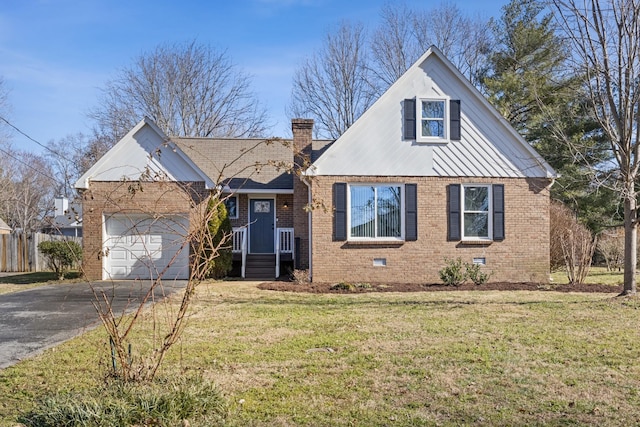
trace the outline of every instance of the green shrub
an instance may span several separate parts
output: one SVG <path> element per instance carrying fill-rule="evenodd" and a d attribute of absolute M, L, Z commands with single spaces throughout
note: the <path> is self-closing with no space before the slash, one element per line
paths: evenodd
<path fill-rule="evenodd" d="M 491 274 L 483 272 L 480 264 L 475 264 L 466 264 L 466 274 L 469 279 L 476 285 L 481 285 L 487 283 L 489 279 Z"/>
<path fill-rule="evenodd" d="M 194 378 L 180 378 L 176 380 L 140 384 L 115 381 L 107 384 L 102 388 L 83 394 L 56 394 L 45 398 L 38 403 L 35 408 L 19 417 L 18 421 L 28 427 L 92 426 L 124 426 L 141 425 L 175 426 L 183 425 L 183 420 L 189 421 L 191 425 L 223 425 L 227 410 L 226 404 L 221 394 L 213 384 Z"/>
<path fill-rule="evenodd" d="M 465 265 L 461 259 L 462 258 L 453 259 L 449 259 L 445 258 L 446 266 L 439 271 L 440 278 L 446 285 L 451 286 L 459 286 L 465 282 L 467 278 L 467 275 Z"/>
<path fill-rule="evenodd" d="M 209 250 L 209 254 L 217 248 L 217 254 L 210 262 L 208 276 L 216 279 L 225 277 L 232 268 L 232 227 L 225 204 L 219 198 L 213 197 L 209 200 L 208 207 L 209 215 L 208 228 L 211 238 L 212 247 Z"/>
<path fill-rule="evenodd" d="M 73 241 L 45 241 L 38 244 L 38 249 L 47 259 L 47 264 L 58 276 L 59 280 L 64 280 L 64 275 L 72 265 L 82 259 L 82 249 L 80 245 Z"/>

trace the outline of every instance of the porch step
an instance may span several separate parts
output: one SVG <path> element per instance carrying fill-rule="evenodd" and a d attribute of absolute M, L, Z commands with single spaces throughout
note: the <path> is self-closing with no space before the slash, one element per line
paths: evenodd
<path fill-rule="evenodd" d="M 275 279 L 275 254 L 247 254 L 246 260 L 245 277 L 247 279 L 266 279 L 271 280 Z"/>

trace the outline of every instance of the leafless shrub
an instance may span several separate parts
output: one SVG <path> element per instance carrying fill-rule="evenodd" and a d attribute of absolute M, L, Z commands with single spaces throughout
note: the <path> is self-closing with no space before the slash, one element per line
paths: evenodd
<path fill-rule="evenodd" d="M 297 285 L 304 285 L 310 283 L 310 279 L 309 270 L 305 270 L 295 269 L 290 272 L 290 274 L 291 280 Z"/>
<path fill-rule="evenodd" d="M 578 222 L 574 214 L 569 208 L 558 202 L 553 202 L 550 207 L 551 239 L 550 249 L 551 263 L 552 268 L 558 269 L 564 264 L 570 284 L 583 284 L 590 268 L 593 255 L 597 244 L 597 240 L 586 226 Z"/>
<path fill-rule="evenodd" d="M 616 229 L 612 230 L 606 230 L 600 233 L 597 245 L 598 253 L 604 258 L 608 271 L 612 271 L 616 269 L 620 270 L 623 266 L 624 260 L 624 235 L 622 229 Z"/>
<path fill-rule="evenodd" d="M 191 215 L 191 225 L 188 230 L 171 230 L 181 233 L 185 242 L 165 268 L 161 271 L 154 271 L 146 294 L 137 302 L 133 313 L 127 316 L 114 312 L 111 299 L 103 291 L 93 286 L 95 308 L 110 339 L 113 374 L 126 381 L 148 381 L 153 380 L 169 349 L 179 340 L 188 319 L 188 309 L 193 298 L 197 287 L 203 278 L 207 276 L 213 262 L 217 257 L 222 248 L 228 246 L 232 236 L 230 233 L 214 244 L 214 237 L 209 231 L 208 225 L 212 216 L 216 214 L 216 204 L 224 202 L 218 191 L 213 192 L 202 202 L 197 205 Z M 150 342 L 144 342 L 146 338 L 134 338 L 134 331 L 138 329 L 137 325 L 144 316 L 146 305 L 165 295 L 163 284 L 163 276 L 179 256 L 181 251 L 189 249 L 190 245 L 194 254 L 191 258 L 190 274 L 183 291 L 181 302 L 177 308 L 166 301 L 161 304 L 155 304 L 151 310 L 151 315 L 154 319 Z M 213 200 L 214 209 L 208 208 L 210 199 Z M 132 341 L 137 343 L 132 354 Z M 167 309 L 161 316 L 159 309 Z"/>

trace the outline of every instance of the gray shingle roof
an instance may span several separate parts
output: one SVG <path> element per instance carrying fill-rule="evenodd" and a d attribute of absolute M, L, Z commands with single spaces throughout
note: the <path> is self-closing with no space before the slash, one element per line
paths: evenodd
<path fill-rule="evenodd" d="M 208 176 L 215 182 L 227 184 L 232 190 L 289 190 L 293 188 L 293 175 L 287 172 L 293 162 L 293 154 L 292 143 L 291 139 L 277 139 L 267 140 L 263 139 L 199 138 L 180 138 L 174 137 L 170 139 Z M 320 155 L 332 141 L 313 141 L 312 162 Z"/>

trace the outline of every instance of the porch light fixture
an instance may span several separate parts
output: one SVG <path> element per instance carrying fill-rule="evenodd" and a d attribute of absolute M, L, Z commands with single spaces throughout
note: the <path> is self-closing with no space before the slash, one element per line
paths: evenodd
<path fill-rule="evenodd" d="M 286 209 L 290 206 L 289 205 L 287 201 L 286 200 L 283 204 L 283 208 Z"/>

